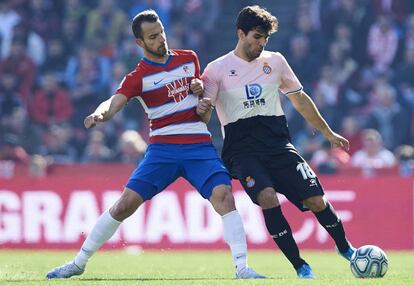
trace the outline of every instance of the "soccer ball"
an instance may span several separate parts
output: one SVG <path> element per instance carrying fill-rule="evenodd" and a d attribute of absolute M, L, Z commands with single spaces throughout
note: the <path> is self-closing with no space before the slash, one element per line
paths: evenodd
<path fill-rule="evenodd" d="M 376 278 L 383 277 L 386 273 L 388 269 L 388 259 L 385 253 L 382 249 L 377 246 L 371 245 L 366 245 L 357 249 L 351 258 L 350 264 L 351 270 L 354 276 L 358 278 Z"/>

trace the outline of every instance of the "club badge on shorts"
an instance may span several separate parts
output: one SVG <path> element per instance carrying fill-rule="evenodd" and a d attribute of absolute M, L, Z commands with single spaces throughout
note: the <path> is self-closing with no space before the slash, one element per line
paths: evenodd
<path fill-rule="evenodd" d="M 249 176 L 245 178 L 247 187 L 251 188 L 255 186 L 255 179 Z"/>
<path fill-rule="evenodd" d="M 269 64 L 265 62 L 263 66 L 263 72 L 266 74 L 270 74 L 272 71 L 272 69 Z"/>

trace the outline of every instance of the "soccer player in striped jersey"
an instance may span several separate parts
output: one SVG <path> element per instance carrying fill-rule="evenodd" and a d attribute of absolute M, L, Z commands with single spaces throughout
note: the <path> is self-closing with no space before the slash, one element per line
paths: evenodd
<path fill-rule="evenodd" d="M 355 249 L 347 241 L 342 223 L 329 202 L 325 199 L 323 189 L 316 175 L 306 162 L 298 153 L 291 142 L 285 116 L 280 103 L 279 91 L 289 98 L 296 110 L 311 124 L 323 133 L 333 146 L 348 149 L 349 143 L 347 139 L 332 131 L 317 109 L 310 97 L 302 90 L 302 86 L 284 57 L 279 53 L 264 50 L 270 35 L 277 31 L 278 19 L 259 6 L 249 6 L 242 9 L 238 15 L 237 24 L 238 43 L 234 50 L 208 64 L 202 76 L 204 84 L 204 100 L 200 101 L 199 108 L 206 118 L 211 115 L 211 106 L 215 105 L 219 119 L 223 128 L 224 142 L 222 157 L 231 174 L 240 181 L 251 200 L 262 208 L 267 229 L 276 243 L 294 267 L 299 278 L 314 278 L 311 267 L 301 257 L 290 227 L 282 212 L 276 193 L 279 192 L 283 194 L 302 211 L 311 210 L 319 222 L 327 231 L 334 240 L 340 254 L 349 260 Z"/>
<path fill-rule="evenodd" d="M 211 142 L 211 136 L 206 126 L 205 119 L 197 109 L 199 98 L 203 91 L 197 54 L 192 51 L 180 50 L 169 50 L 163 26 L 154 10 L 146 10 L 134 17 L 132 28 L 137 44 L 144 49 L 144 57 L 133 71 L 124 78 L 115 94 L 109 99 L 101 103 L 93 113 L 85 118 L 84 123 L 86 128 L 94 127 L 97 123 L 109 120 L 131 100 L 135 98 L 141 102 L 150 120 L 150 142 L 145 157 L 131 175 L 121 196 L 115 204 L 99 218 L 96 224 L 85 240 L 79 252 L 73 261 L 53 269 L 47 274 L 47 278 L 66 278 L 83 273 L 89 258 L 115 233 L 122 221 L 134 213 L 140 205 L 162 191 L 180 176 L 188 180 L 204 198 L 209 200 L 216 212 L 222 216 L 224 235 L 224 239 L 230 248 L 236 270 L 236 279 L 266 278 L 247 266 L 247 250 L 245 233 L 241 218 L 236 208 L 231 190 L 231 177 L 218 156 Z"/>

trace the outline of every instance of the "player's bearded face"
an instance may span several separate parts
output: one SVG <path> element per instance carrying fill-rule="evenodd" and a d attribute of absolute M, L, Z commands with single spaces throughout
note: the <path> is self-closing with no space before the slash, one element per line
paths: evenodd
<path fill-rule="evenodd" d="M 141 25 L 143 32 L 144 36 L 141 44 L 145 51 L 155 57 L 163 57 L 167 55 L 168 49 L 165 32 L 163 27 L 160 21 L 152 23 L 145 22 Z"/>
<path fill-rule="evenodd" d="M 154 45 L 148 44 L 144 42 L 144 47 L 146 51 L 156 57 L 163 57 L 167 54 L 168 48 L 167 42 L 166 41 L 162 43 Z"/>

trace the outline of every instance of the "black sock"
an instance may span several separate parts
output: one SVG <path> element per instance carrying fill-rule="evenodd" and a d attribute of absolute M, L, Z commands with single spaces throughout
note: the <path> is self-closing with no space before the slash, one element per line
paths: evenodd
<path fill-rule="evenodd" d="M 344 252 L 348 250 L 349 244 L 345 236 L 345 233 L 343 225 L 340 219 L 337 215 L 330 203 L 328 202 L 326 207 L 322 212 L 314 213 L 316 217 L 319 222 L 326 230 L 335 242 L 340 252 Z"/>
<path fill-rule="evenodd" d="M 265 220 L 266 226 L 273 239 L 280 249 L 291 263 L 296 270 L 306 263 L 300 256 L 298 247 L 293 237 L 291 229 L 281 210 L 281 206 L 279 206 L 269 209 L 263 209 L 264 218 Z"/>

